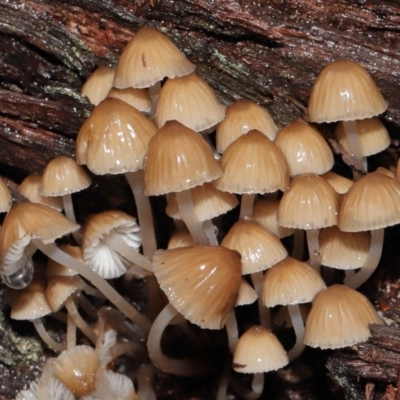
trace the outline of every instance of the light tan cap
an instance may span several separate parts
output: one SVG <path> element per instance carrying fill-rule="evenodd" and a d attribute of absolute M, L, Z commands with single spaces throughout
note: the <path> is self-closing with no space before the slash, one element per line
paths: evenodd
<path fill-rule="evenodd" d="M 86 164 L 91 171 L 98 175 L 134 172 L 143 168 L 143 162 L 149 141 L 156 131 L 155 125 L 140 112 L 126 103 L 116 98 L 106 98 L 93 110 L 82 126 L 78 134 L 76 144 L 77 160 L 78 164 Z"/>
<path fill-rule="evenodd" d="M 277 305 L 291 305 L 310 302 L 314 299 L 315 295 L 320 291 L 327 288 L 319 273 L 307 264 L 299 261 L 291 257 L 287 258 L 270 268 L 266 273 L 263 280 L 262 295 L 263 304 L 267 307 L 273 307 Z"/>
<path fill-rule="evenodd" d="M 150 95 L 146 89 L 135 89 L 131 88 L 121 89 L 113 88 L 108 92 L 107 97 L 112 97 L 117 98 L 121 100 L 140 111 L 144 113 L 150 113 L 152 106 Z"/>
<path fill-rule="evenodd" d="M 192 73 L 195 69 L 195 65 L 191 63 L 169 38 L 159 31 L 149 27 L 141 27 L 129 42 L 124 49 L 118 61 L 113 86 L 117 88 L 147 88 L 162 80 L 166 77 L 171 78 L 180 77 Z"/>
<path fill-rule="evenodd" d="M 312 88 L 309 103 L 308 111 L 311 122 L 325 122 L 350 121 L 368 118 L 379 115 L 387 109 L 388 104 L 384 99 L 377 86 L 365 68 L 354 62 L 346 59 L 340 59 L 333 62 L 324 68 L 319 75 Z"/>
<path fill-rule="evenodd" d="M 306 173 L 314 173 L 320 175 L 330 170 L 334 164 L 334 159 L 332 151 L 328 144 L 319 132 L 309 124 L 302 120 L 297 120 L 292 122 L 281 130 L 279 132 L 276 138 L 275 143 L 285 157 L 288 164 L 291 176 L 294 176 Z"/>
<path fill-rule="evenodd" d="M 12 197 L 10 192 L 7 186 L 1 178 L 0 181 L 0 212 L 8 212 L 11 207 L 12 203 Z"/>
<path fill-rule="evenodd" d="M 280 202 L 278 213 L 278 223 L 285 227 L 297 229 L 319 229 L 337 224 L 338 210 L 338 196 L 332 187 L 322 178 L 313 174 L 304 174 L 294 178 L 288 189 L 284 194 Z"/>
<path fill-rule="evenodd" d="M 240 287 L 238 297 L 236 301 L 235 307 L 254 303 L 257 299 L 258 297 L 257 293 L 253 287 L 244 279 L 242 278 Z"/>
<path fill-rule="evenodd" d="M 156 133 L 150 141 L 144 167 L 145 195 L 158 195 L 186 190 L 218 178 L 222 173 L 222 168 L 216 160 L 210 147 L 203 137 L 199 134 L 176 121 L 169 121 Z"/>
<path fill-rule="evenodd" d="M 361 156 L 365 157 L 376 154 L 386 149 L 390 144 L 390 137 L 385 127 L 377 117 L 355 121 L 360 149 Z M 342 121 L 336 126 L 335 134 L 339 144 L 349 153 L 349 148 L 344 127 Z"/>
<path fill-rule="evenodd" d="M 160 128 L 168 121 L 174 120 L 178 121 L 187 127 L 197 132 L 206 130 L 218 124 L 225 117 L 225 106 L 219 102 L 211 87 L 200 77 L 194 73 L 184 77 L 167 80 L 163 87 L 161 88 L 157 104 L 156 112 L 154 118 L 157 126 Z"/>
<path fill-rule="evenodd" d="M 400 182 L 394 179 L 382 174 L 374 172 L 366 175 L 359 179 L 343 197 L 341 204 L 339 216 L 338 226 L 342 231 L 351 232 L 356 232 L 380 229 L 388 226 L 392 226 L 400 223 Z"/>
<path fill-rule="evenodd" d="M 245 332 L 239 339 L 236 345 L 233 358 L 233 368 L 236 372 L 243 373 L 260 373 L 274 371 L 284 367 L 289 363 L 288 357 L 282 345 L 274 334 L 266 328 L 256 325 Z"/>
<path fill-rule="evenodd" d="M 319 347 L 323 349 L 332 349 L 341 348 L 365 341 L 370 337 L 370 333 L 368 325 L 374 323 L 381 324 L 382 321 L 373 306 L 365 296 L 353 289 L 340 285 L 335 284 L 320 292 L 314 299 L 311 310 L 306 321 L 304 343 L 309 346 L 314 347 Z"/>
<path fill-rule="evenodd" d="M 230 144 L 243 134 L 245 134 L 251 130 L 256 129 L 265 135 L 272 141 L 274 141 L 278 130 L 271 116 L 266 109 L 252 102 L 241 99 L 236 101 L 226 109 L 226 115 L 223 121 L 218 124 L 216 131 L 216 148 L 218 152 L 222 154 Z"/>
<path fill-rule="evenodd" d="M 353 184 L 354 182 L 351 180 L 342 176 L 331 171 L 326 172 L 326 173 L 321 175 L 321 177 L 327 181 L 334 189 L 338 194 L 343 194 L 347 193 L 347 192 Z"/>
<path fill-rule="evenodd" d="M 114 69 L 104 66 L 98 67 L 86 81 L 81 90 L 81 93 L 89 98 L 90 103 L 97 105 L 106 98 L 109 91 L 112 87 L 112 85 L 114 78 Z"/>
<path fill-rule="evenodd" d="M 235 223 L 226 235 L 221 243 L 222 246 L 238 251 L 241 255 L 242 265 L 242 275 L 250 274 L 264 270 L 284 259 L 288 254 L 285 248 L 276 235 L 262 227 L 257 222 L 242 220 Z"/>
<path fill-rule="evenodd" d="M 193 238 L 187 229 L 186 229 L 175 232 L 175 233 L 171 235 L 171 236 L 168 243 L 168 249 L 173 249 L 177 248 L 190 246 L 195 245 L 195 242 Z"/>
<path fill-rule="evenodd" d="M 70 296 L 78 291 L 82 290 L 82 285 L 78 277 L 57 276 L 53 276 L 49 278 L 48 284 L 46 290 L 46 297 L 53 312 L 58 311 L 64 304 L 64 303 Z"/>
<path fill-rule="evenodd" d="M 52 311 L 43 291 L 36 290 L 22 289 L 20 293 L 12 307 L 10 318 L 17 320 L 34 320 L 45 316 L 51 313 Z"/>
<path fill-rule="evenodd" d="M 220 160 L 224 172 L 222 176 L 212 183 L 219 190 L 240 194 L 247 194 L 258 193 L 258 194 L 271 193 L 280 190 L 285 191 L 289 183 L 289 169 L 285 159 L 278 147 L 263 134 L 257 130 L 253 130 L 241 136 L 231 144 L 227 148 Z"/>
<path fill-rule="evenodd" d="M 48 163 L 44 171 L 42 178 L 40 191 L 43 196 L 61 196 L 77 192 L 89 187 L 92 181 L 89 175 L 84 168 L 77 164 L 75 160 L 69 157 L 63 156 L 58 156 Z"/>
<path fill-rule="evenodd" d="M 321 260 L 322 265 L 337 269 L 348 270 L 355 269 L 363 267 L 370 251 L 371 238 L 369 232 L 343 232 L 336 226 L 322 229 L 319 235 L 319 240 Z"/>
<path fill-rule="evenodd" d="M 235 305 L 241 283 L 241 266 L 239 253 L 223 247 L 211 246 L 201 246 L 197 245 L 169 250 L 158 250 L 153 256 L 154 271 L 161 288 L 167 296 L 171 304 L 188 320 L 204 329 L 222 329 Z"/>

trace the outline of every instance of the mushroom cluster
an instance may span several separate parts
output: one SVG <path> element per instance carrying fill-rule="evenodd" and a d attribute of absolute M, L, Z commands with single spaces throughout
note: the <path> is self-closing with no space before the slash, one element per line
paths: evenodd
<path fill-rule="evenodd" d="M 48 361 L 41 378 L 16 396 L 18 400 L 39 399 L 156 399 L 152 380 L 155 369 L 181 376 L 216 374 L 208 353 L 212 344 L 208 330 L 226 330 L 218 346 L 226 348 L 217 399 L 225 399 L 229 385 L 245 399 L 256 399 L 263 393 L 264 373 L 282 368 L 302 353 L 304 347 L 339 348 L 368 340 L 370 323 L 384 323 L 366 297 L 355 290 L 372 274 L 381 256 L 384 227 L 400 223 L 400 182 L 379 172 L 368 173 L 356 182 L 332 172 L 334 161 L 332 150 L 316 127 L 301 118 L 279 129 L 265 108 L 240 98 L 226 109 L 203 78 L 195 74 L 195 67 L 165 35 L 149 27 L 140 29 L 124 50 L 115 69 L 100 66 L 86 82 L 81 92 L 96 106 L 77 134 L 75 161 L 62 156 L 50 162 L 42 176 L 29 177 L 19 188 L 29 201 L 11 206 L 8 198 L 2 211 L 8 211 L 0 235 L 0 272 L 6 284 L 10 286 L 11 318 L 31 320 L 48 345 L 60 355 Z M 317 122 L 345 121 L 337 127 L 338 142 L 354 156 L 359 174 L 367 172 L 365 157 L 388 146 L 388 135 L 376 116 L 388 106 L 366 70 L 348 60 L 338 60 L 322 71 L 310 96 L 309 121 Z M 73 214 L 73 195 L 91 185 L 91 175 L 124 175 L 133 192 L 137 214 L 109 208 L 82 221 Z M 147 282 L 147 312 L 137 308 L 117 289 L 133 279 Z M 160 213 L 166 213 L 177 225 L 166 250 L 158 248 L 155 230 Z M 66 325 L 66 343 L 57 343 L 44 329 L 41 320 L 46 315 L 54 315 Z M 172 342 L 181 336 L 190 344 L 187 354 L 176 354 L 161 343 L 168 334 Z M 276 333 L 277 317 L 282 316 L 286 327 L 294 330 L 291 343 L 283 345 Z M 115 359 L 123 354 L 138 360 L 132 370 L 113 371 Z M 149 196 L 166 196 L 167 210 L 152 210 Z M 49 267 L 39 265 L 33 255 L 38 249 L 49 258 Z M 250 388 L 240 374 L 253 374 Z M 32 311 L 33 299 L 38 298 L 40 312 Z M 329 268 L 345 271 L 345 275 L 326 272 Z M 248 313 L 235 313 L 235 307 L 247 308 Z"/>

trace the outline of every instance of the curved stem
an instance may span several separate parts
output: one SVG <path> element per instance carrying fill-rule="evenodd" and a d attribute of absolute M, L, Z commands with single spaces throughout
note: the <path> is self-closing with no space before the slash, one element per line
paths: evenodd
<path fill-rule="evenodd" d="M 318 271 L 320 270 L 321 262 L 321 258 L 319 248 L 319 229 L 308 229 L 310 230 L 306 230 L 308 250 L 309 252 L 309 263 L 312 267 Z"/>
<path fill-rule="evenodd" d="M 248 220 L 252 218 L 253 211 L 253 207 L 255 196 L 255 194 L 242 194 L 241 200 L 240 213 L 239 219 L 242 220 Z"/>
<path fill-rule="evenodd" d="M 66 347 L 64 344 L 56 342 L 57 341 L 53 340 L 45 329 L 43 325 L 42 321 L 39 317 L 38 319 L 32 320 L 32 322 L 37 332 L 43 341 L 52 349 L 56 352 L 60 353 L 66 349 Z"/>
<path fill-rule="evenodd" d="M 343 121 L 343 125 L 346 137 L 347 142 L 349 147 L 349 151 L 350 155 L 353 159 L 357 168 L 363 171 L 364 169 L 364 160 L 361 151 L 360 143 L 357 128 L 356 121 Z"/>
<path fill-rule="evenodd" d="M 369 254 L 366 260 L 364 265 L 355 275 L 345 278 L 344 283 L 347 286 L 351 288 L 356 289 L 362 285 L 373 273 L 378 265 L 382 254 L 384 234 L 384 228 L 379 229 L 371 231 L 371 245 Z"/>
<path fill-rule="evenodd" d="M 264 277 L 262 271 L 260 271 L 255 273 L 251 274 L 251 278 L 254 286 L 254 288 L 257 293 L 258 298 L 258 302 L 260 321 L 260 325 L 264 327 L 269 328 L 271 327 L 271 321 L 270 312 L 268 308 L 263 304 L 261 295 L 263 280 Z"/>
<path fill-rule="evenodd" d="M 205 373 L 207 372 L 206 365 L 198 360 L 180 360 L 171 358 L 164 355 L 161 348 L 161 338 L 165 329 L 171 320 L 176 316 L 178 312 L 171 304 L 167 304 L 158 316 L 154 322 L 149 333 L 147 344 L 150 358 L 153 364 L 158 368 L 167 373 L 171 373 L 177 375 L 187 376 Z"/>
<path fill-rule="evenodd" d="M 206 235 L 211 246 L 219 246 L 218 239 L 217 240 L 218 229 L 212 222 L 211 220 L 207 220 L 203 222 L 203 227 L 205 234 Z"/>
<path fill-rule="evenodd" d="M 64 211 L 67 218 L 72 221 L 72 222 L 77 223 L 73 207 L 72 195 L 71 194 L 67 194 L 62 196 Z M 78 245 L 79 246 L 81 246 L 82 242 L 82 234 L 81 229 L 78 230 L 72 233 L 72 235 L 75 241 Z"/>
<path fill-rule="evenodd" d="M 153 265 L 148 259 L 126 243 L 118 234 L 111 233 L 104 237 L 105 244 L 117 252 L 123 257 L 130 262 L 138 266 L 148 272 L 153 273 Z"/>
<path fill-rule="evenodd" d="M 196 213 L 194 208 L 190 189 L 175 193 L 176 195 L 180 214 L 195 242 L 199 245 L 208 245 L 209 241 L 203 229 L 202 223 L 199 219 Z"/>
<path fill-rule="evenodd" d="M 113 303 L 125 316 L 135 323 L 145 332 L 149 332 L 151 326 L 151 322 L 141 314 L 113 288 L 108 283 L 105 279 L 102 278 L 92 270 L 85 264 L 69 255 L 58 248 L 54 243 L 46 244 L 37 239 L 32 239 L 33 242 L 39 250 L 41 250 L 45 255 L 61 264 L 65 265 L 77 272 L 89 281 L 103 293 L 107 299 Z"/>
<path fill-rule="evenodd" d="M 290 362 L 296 358 L 303 352 L 305 347 L 304 340 L 304 330 L 305 332 L 304 324 L 301 313 L 299 305 L 295 304 L 296 305 L 287 305 L 288 309 L 292 322 L 293 327 L 295 331 L 296 338 L 296 342 L 292 349 L 288 351 L 288 355 Z"/>
<path fill-rule="evenodd" d="M 259 391 L 261 386 L 261 378 L 263 381 L 264 377 L 264 373 L 258 373 L 260 374 L 255 374 L 252 384 L 252 388 L 253 390 L 253 385 L 257 391 L 251 390 L 244 387 L 242 381 L 241 383 L 239 379 L 231 379 L 230 383 L 234 390 L 239 394 L 240 398 L 242 398 L 246 400 L 254 400 L 258 399 L 261 395 L 262 393 L 263 387 L 261 388 L 261 392 Z M 255 376 L 258 375 L 257 377 Z"/>

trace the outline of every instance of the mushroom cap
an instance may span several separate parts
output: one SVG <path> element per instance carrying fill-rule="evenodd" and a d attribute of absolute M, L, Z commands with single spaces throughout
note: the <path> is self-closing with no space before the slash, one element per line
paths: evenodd
<path fill-rule="evenodd" d="M 292 235 L 295 231 L 292 229 L 283 227 L 278 224 L 277 218 L 280 200 L 276 199 L 268 198 L 264 198 L 255 201 L 253 206 L 253 210 L 252 219 L 260 224 L 264 228 L 270 231 L 276 235 L 280 238 L 283 238 Z"/>
<path fill-rule="evenodd" d="M 175 232 L 175 233 L 171 235 L 171 236 L 168 243 L 168 249 L 172 249 L 177 248 L 190 246 L 195 245 L 195 242 L 189 231 L 186 229 Z"/>
<path fill-rule="evenodd" d="M 287 258 L 270 268 L 266 273 L 263 280 L 262 295 L 263 304 L 267 307 L 273 307 L 277 305 L 290 305 L 311 302 L 318 292 L 326 288 L 326 286 L 319 273 L 307 264 L 299 261 L 291 257 Z"/>
<path fill-rule="evenodd" d="M 0 212 L 8 212 L 11 207 L 12 203 L 12 197 L 10 192 L 7 186 L 1 178 L 0 181 Z"/>
<path fill-rule="evenodd" d="M 172 192 L 179 192 L 211 181 L 219 177 L 222 173 L 221 167 L 215 159 L 210 147 L 203 137 L 199 134 L 176 121 L 168 121 L 150 140 L 144 169 L 145 195 L 160 195 Z"/>
<path fill-rule="evenodd" d="M 361 156 L 365 157 L 376 154 L 386 149 L 390 144 L 390 137 L 385 127 L 377 117 L 355 121 L 360 149 Z M 335 132 L 336 137 L 340 145 L 349 153 L 349 148 L 344 127 L 341 121 L 337 126 Z"/>
<path fill-rule="evenodd" d="M 112 87 L 112 85 L 114 78 L 114 69 L 104 66 L 98 67 L 86 81 L 81 90 L 81 93 L 89 98 L 90 103 L 97 105 L 106 98 L 109 91 Z"/>
<path fill-rule="evenodd" d="M 280 202 L 278 213 L 278 223 L 285 227 L 297 229 L 319 229 L 337 224 L 338 208 L 338 196 L 332 187 L 322 178 L 313 174 L 304 174 L 294 178 L 288 189 L 284 194 Z"/>
<path fill-rule="evenodd" d="M 46 298 L 43 290 L 32 290 L 28 287 L 19 291 L 19 295 L 13 305 L 12 308 L 10 318 L 17 320 L 34 320 L 45 316 L 53 312 Z"/>
<path fill-rule="evenodd" d="M 358 120 L 372 117 L 383 113 L 387 108 L 388 104 L 384 99 L 377 86 L 365 68 L 355 62 L 345 59 L 340 59 L 333 62 L 324 68 L 319 75 L 312 88 L 309 103 L 308 111 L 311 122 L 316 122 L 320 123 L 325 122 L 348 121 Z"/>
<path fill-rule="evenodd" d="M 261 326 L 253 326 L 242 335 L 237 342 L 233 357 L 233 368 L 236 372 L 245 373 L 260 373 L 278 370 L 289 363 L 288 357 L 283 347 L 275 335 L 267 329 Z"/>
<path fill-rule="evenodd" d="M 235 305 L 235 307 L 254 303 L 257 299 L 258 297 L 257 293 L 253 287 L 244 279 L 242 278 L 239 290 L 239 292 Z"/>
<path fill-rule="evenodd" d="M 288 164 L 291 176 L 294 176 L 306 173 L 314 173 L 320 175 L 330 170 L 334 164 L 334 159 L 332 151 L 326 141 L 318 131 L 301 119 L 292 122 L 281 130 L 279 132 L 275 140 L 275 144 L 282 152 Z"/>
<path fill-rule="evenodd" d="M 118 277 L 124 274 L 127 270 L 126 266 L 131 264 L 119 255 L 116 251 L 108 247 L 104 240 L 109 235 L 116 235 L 130 246 L 132 250 L 138 252 L 141 245 L 141 239 L 140 228 L 137 223 L 135 218 L 121 211 L 115 210 L 100 213 L 93 216 L 87 221 L 83 228 L 82 245 L 83 258 L 87 265 L 98 274 L 105 279 L 109 279 Z"/>
<path fill-rule="evenodd" d="M 382 174 L 374 172 L 364 176 L 357 181 L 343 197 L 341 204 L 339 216 L 338 226 L 342 231 L 349 232 L 355 232 L 380 229 L 400 223 L 400 182 L 394 179 Z"/>
<path fill-rule="evenodd" d="M 68 388 L 74 392 L 78 396 L 84 396 L 89 394 L 95 390 L 95 375 L 100 363 L 97 355 L 95 351 L 92 347 L 85 345 L 78 345 L 69 350 L 65 350 L 59 355 L 54 363 L 54 376 L 58 379 Z"/>
<path fill-rule="evenodd" d="M 335 284 L 320 292 L 314 299 L 311 310 L 306 321 L 304 343 L 309 346 L 314 347 L 319 347 L 323 349 L 335 349 L 353 345 L 367 340 L 370 336 L 368 325 L 374 323 L 381 324 L 382 321 L 373 306 L 365 296 L 353 289 L 340 285 Z"/>
<path fill-rule="evenodd" d="M 345 194 L 350 188 L 353 184 L 355 182 L 351 180 L 335 173 L 331 171 L 326 172 L 326 173 L 321 175 L 321 177 L 327 181 L 334 189 L 338 194 Z"/>
<path fill-rule="evenodd" d="M 217 189 L 231 193 L 246 194 L 258 193 L 259 194 L 270 193 L 280 190 L 285 191 L 289 183 L 289 171 L 287 163 L 279 148 L 263 134 L 257 130 L 253 130 L 244 135 L 240 136 L 237 140 L 230 144 L 222 156 L 220 161 L 223 171 L 223 175 L 212 183 Z"/>
<path fill-rule="evenodd" d="M 262 133 L 274 142 L 278 129 L 271 116 L 266 109 L 252 102 L 243 99 L 239 99 L 229 106 L 226 110 L 226 116 L 218 125 L 216 131 L 216 148 L 218 152 L 222 154 L 230 144 L 242 135 L 254 129 Z"/>
<path fill-rule="evenodd" d="M 110 370 L 105 369 L 101 368 L 96 374 L 95 386 L 96 390 L 95 391 L 90 398 L 92 400 L 108 400 L 112 399 L 123 400 L 135 400 L 136 396 L 132 380 L 123 374 L 114 372 Z"/>
<path fill-rule="evenodd" d="M 336 226 L 322 229 L 319 234 L 319 240 L 321 260 L 322 265 L 337 269 L 348 270 L 355 269 L 363 267 L 370 251 L 371 238 L 369 232 L 343 232 Z"/>
<path fill-rule="evenodd" d="M 92 181 L 89 175 L 84 168 L 77 164 L 75 160 L 69 157 L 63 156 L 58 156 L 49 162 L 46 167 L 43 174 L 41 184 L 40 191 L 43 196 L 61 196 L 77 192 L 89 187 Z"/>
<path fill-rule="evenodd" d="M 134 172 L 143 168 L 143 161 L 150 138 L 156 133 L 156 126 L 140 112 L 121 100 L 114 98 L 107 98 L 97 105 L 82 126 L 78 134 L 76 144 L 77 160 L 78 164 L 86 164 L 93 173 L 98 175 Z"/>
<path fill-rule="evenodd" d="M 82 290 L 82 285 L 78 277 L 58 276 L 53 276 L 49 278 L 46 290 L 46 297 L 52 311 L 56 312 L 63 306 L 65 302 L 70 296 L 78 291 Z"/>
<path fill-rule="evenodd" d="M 162 80 L 166 77 L 171 78 L 180 77 L 192 73 L 195 69 L 195 65 L 191 63 L 169 38 L 159 31 L 149 27 L 142 27 L 128 43 L 124 49 L 118 61 L 113 86 L 117 88 L 147 88 Z"/>
<path fill-rule="evenodd" d="M 111 88 L 106 97 L 112 97 L 117 98 L 123 101 L 141 112 L 145 113 L 149 113 L 152 107 L 151 100 L 149 93 L 146 89 L 139 89 L 129 88 L 123 89 Z"/>
<path fill-rule="evenodd" d="M 0 234 L 0 268 L 3 274 L 10 274 L 15 269 L 22 257 L 26 256 L 25 251 L 31 254 L 34 252 L 32 246 L 27 248 L 32 238 L 40 239 L 44 244 L 53 243 L 56 239 L 73 232 L 79 229 L 79 225 L 72 222 L 60 213 L 44 205 L 26 202 L 27 203 L 19 203 L 12 206 L 4 221 Z"/>
<path fill-rule="evenodd" d="M 219 102 L 211 87 L 200 77 L 197 74 L 193 73 L 184 77 L 167 80 L 160 91 L 154 118 L 156 125 L 160 128 L 168 121 L 174 120 L 178 121 L 187 127 L 197 132 L 201 132 L 214 126 L 220 122 L 225 117 L 225 106 Z"/>
<path fill-rule="evenodd" d="M 230 193 L 221 191 L 217 189 L 209 183 L 205 183 L 205 184 L 197 186 L 191 189 L 191 195 L 194 209 L 199 220 L 204 221 L 209 220 L 225 213 L 231 210 L 237 206 L 239 202 L 236 196 Z M 182 220 L 176 196 L 174 193 L 170 197 L 166 210 L 166 214 L 172 218 L 178 220 Z"/>
<path fill-rule="evenodd" d="M 262 227 L 257 223 L 252 221 L 240 220 L 233 225 L 222 241 L 220 245 L 237 251 L 241 254 L 242 268 L 242 275 L 250 274 L 264 270 L 284 259 L 288 254 L 284 246 L 276 235 Z"/>
<path fill-rule="evenodd" d="M 22 181 L 18 188 L 19 193 L 20 193 L 27 199 L 31 202 L 45 205 L 59 211 L 63 211 L 63 203 L 62 198 L 58 196 L 54 197 L 48 197 L 40 193 L 40 188 L 42 181 L 42 174 L 30 174 Z"/>
<path fill-rule="evenodd" d="M 241 266 L 239 253 L 223 247 L 197 245 L 169 250 L 158 250 L 153 257 L 154 271 L 161 288 L 167 296 L 171 304 L 189 321 L 206 329 L 221 329 L 225 324 L 236 303 L 241 282 Z"/>
<path fill-rule="evenodd" d="M 393 172 L 388 169 L 384 167 L 378 167 L 374 172 L 382 174 L 392 178 L 395 178 L 395 174 Z"/>

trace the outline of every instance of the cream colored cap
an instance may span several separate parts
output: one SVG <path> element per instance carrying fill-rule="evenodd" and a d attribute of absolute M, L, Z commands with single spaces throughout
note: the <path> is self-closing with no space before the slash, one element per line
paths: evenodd
<path fill-rule="evenodd" d="M 261 271 L 271 267 L 275 264 L 287 257 L 287 252 L 277 236 L 262 227 L 256 222 L 241 220 L 234 224 L 224 238 L 220 245 L 237 251 L 241 254 L 242 266 L 242 275 L 250 274 Z"/>
<path fill-rule="evenodd" d="M 117 88 L 147 88 L 162 80 L 166 77 L 171 78 L 180 77 L 192 73 L 195 69 L 195 65 L 191 63 L 169 38 L 159 31 L 149 27 L 142 27 L 137 32 L 124 49 L 118 61 L 113 86 Z"/>
<path fill-rule="evenodd" d="M 48 163 L 43 174 L 42 178 L 40 191 L 43 196 L 61 196 L 77 192 L 89 187 L 92 181 L 88 174 L 74 159 L 63 156 L 58 156 Z"/>
<path fill-rule="evenodd" d="M 314 299 L 315 295 L 320 291 L 327 288 L 319 273 L 307 264 L 299 261 L 291 257 L 287 258 L 270 268 L 266 273 L 263 280 L 262 295 L 263 304 L 267 307 L 273 307 L 277 305 L 291 305 L 310 302 Z"/>
<path fill-rule="evenodd" d="M 47 197 L 40 193 L 40 188 L 42 181 L 42 174 L 30 174 L 22 181 L 18 188 L 19 193 L 23 195 L 27 199 L 31 202 L 41 204 L 59 211 L 63 211 L 63 203 L 62 198 L 58 196 L 54 197 Z"/>
<path fill-rule="evenodd" d="M 235 305 L 241 283 L 241 266 L 239 253 L 223 247 L 197 245 L 169 250 L 158 250 L 153 257 L 154 271 L 161 288 L 167 296 L 171 304 L 188 320 L 204 329 L 222 329 Z"/>
<path fill-rule="evenodd" d="M 10 192 L 7 186 L 1 178 L 0 181 L 0 212 L 8 212 L 11 207 L 12 203 L 12 197 Z"/>
<path fill-rule="evenodd" d="M 353 184 L 354 182 L 351 180 L 335 173 L 331 171 L 329 171 L 324 174 L 320 176 L 327 181 L 334 189 L 338 194 L 343 194 L 347 193 L 347 192 Z"/>
<path fill-rule="evenodd" d="M 172 192 L 179 192 L 211 181 L 219 177 L 222 173 L 221 167 L 215 159 L 210 147 L 203 137 L 199 134 L 188 128 L 176 121 L 169 121 L 158 131 L 150 141 L 146 158 L 144 169 L 145 195 L 160 195 Z"/>
<path fill-rule="evenodd" d="M 63 306 L 65 301 L 73 294 L 78 291 L 82 290 L 82 285 L 79 280 L 79 277 L 53 276 L 49 278 L 46 290 L 46 297 L 53 312 L 57 311 Z"/>
<path fill-rule="evenodd" d="M 316 122 L 320 123 L 325 122 L 348 121 L 358 120 L 372 117 L 381 114 L 386 110 L 388 105 L 381 94 L 377 86 L 365 68 L 354 62 L 346 59 L 340 59 L 333 62 L 324 68 L 319 75 L 312 88 L 309 103 L 308 111 L 311 122 Z"/>
<path fill-rule="evenodd" d="M 193 73 L 184 77 L 167 80 L 160 91 L 155 116 L 156 125 L 160 128 L 168 121 L 174 120 L 178 121 L 187 127 L 197 132 L 201 132 L 214 126 L 220 122 L 225 116 L 225 107 L 218 100 L 211 87 L 200 77 Z"/>
<path fill-rule="evenodd" d="M 222 154 L 230 144 L 242 135 L 254 129 L 259 131 L 268 137 L 272 141 L 274 141 L 278 130 L 271 116 L 266 109 L 252 102 L 241 99 L 236 101 L 226 109 L 226 115 L 224 120 L 218 124 L 216 131 L 216 148 L 218 152 Z"/>
<path fill-rule="evenodd" d="M 178 231 L 171 235 L 171 236 L 168 243 L 168 249 L 173 249 L 177 248 L 190 246 L 195 245 L 195 242 L 193 238 L 187 229 L 183 229 L 185 230 Z"/>
<path fill-rule="evenodd" d="M 320 175 L 330 170 L 334 164 L 334 159 L 333 154 L 328 144 L 319 132 L 309 124 L 302 120 L 297 120 L 292 122 L 280 131 L 276 137 L 275 144 L 281 151 L 285 157 L 288 164 L 291 176 L 294 176 L 306 173 L 314 173 Z"/>
<path fill-rule="evenodd" d="M 136 89 L 130 88 L 122 89 L 112 88 L 108 93 L 107 97 L 112 97 L 117 98 L 121 100 L 140 111 L 144 113 L 149 113 L 152 107 L 150 95 L 146 89 Z"/>
<path fill-rule="evenodd" d="M 394 179 L 382 174 L 374 172 L 366 175 L 353 184 L 351 188 L 343 197 L 341 204 L 339 216 L 338 226 L 342 231 L 351 232 L 356 232 L 380 229 L 388 226 L 392 226 L 400 223 L 400 182 Z"/>
<path fill-rule="evenodd" d="M 254 303 L 257 299 L 258 297 L 257 293 L 253 287 L 244 279 L 242 278 L 240 287 L 238 297 L 236 301 L 235 307 Z"/>
<path fill-rule="evenodd" d="M 81 93 L 89 98 L 90 103 L 97 105 L 106 98 L 109 91 L 112 87 L 112 85 L 114 78 L 114 69 L 105 66 L 101 66 L 97 68 L 87 80 L 81 89 Z"/>
<path fill-rule="evenodd" d="M 280 202 L 278 213 L 278 223 L 285 227 L 297 229 L 319 229 L 337 224 L 338 210 L 338 196 L 332 187 L 322 178 L 313 174 L 305 174 L 294 178 L 288 189 L 284 194 Z"/>
<path fill-rule="evenodd" d="M 82 246 L 83 258 L 87 265 L 99 275 L 105 279 L 117 278 L 125 273 L 130 263 L 122 257 L 105 243 L 105 238 L 110 235 L 116 235 L 129 246 L 132 247 L 132 251 L 139 251 L 141 244 L 141 236 L 140 229 L 135 218 L 121 211 L 115 210 L 110 210 L 95 215 L 90 218 L 83 227 Z"/>
<path fill-rule="evenodd" d="M 261 326 L 256 325 L 245 332 L 239 339 L 236 345 L 233 358 L 233 368 L 236 372 L 243 373 L 260 373 L 274 371 L 284 367 L 289 363 L 288 357 L 283 347 L 275 335 L 267 329 Z"/>
<path fill-rule="evenodd" d="M 319 347 L 323 349 L 333 349 L 347 347 L 365 341 L 370 337 L 370 333 L 368 325 L 374 323 L 381 324 L 382 321 L 373 306 L 365 296 L 353 289 L 340 285 L 335 284 L 320 292 L 315 298 L 306 322 L 304 342 L 307 345 L 313 347 Z"/>
<path fill-rule="evenodd" d="M 258 193 L 259 194 L 270 193 L 280 190 L 285 191 L 289 183 L 289 169 L 285 159 L 278 147 L 259 131 L 253 130 L 241 136 L 228 147 L 222 156 L 220 160 L 221 165 L 224 172 L 222 176 L 212 183 L 217 189 L 231 193 L 246 194 Z"/>
<path fill-rule="evenodd" d="M 126 103 L 116 98 L 106 98 L 93 110 L 82 126 L 78 134 L 76 144 L 77 160 L 78 164 L 86 164 L 91 171 L 98 175 L 134 172 L 143 168 L 143 162 L 149 141 L 156 131 L 155 125 L 140 112 Z"/>
<path fill-rule="evenodd" d="M 283 238 L 292 235 L 295 231 L 292 229 L 283 227 L 278 224 L 277 218 L 280 200 L 276 199 L 263 198 L 255 201 L 253 206 L 253 210 L 252 219 L 260 224 L 264 228 L 270 231 L 276 235 L 280 238 Z"/>
<path fill-rule="evenodd" d="M 225 213 L 231 210 L 237 206 L 239 202 L 236 196 L 230 193 L 221 191 L 215 188 L 209 183 L 205 183 L 205 184 L 197 186 L 191 189 L 191 195 L 194 209 L 199 220 L 204 221 L 209 220 Z M 175 192 L 170 197 L 166 210 L 167 215 L 174 219 L 178 220 L 182 220 L 180 213 Z"/>
<path fill-rule="evenodd" d="M 354 121 L 356 125 L 361 156 L 365 157 L 376 154 L 386 149 L 390 144 L 390 137 L 385 127 L 377 117 Z M 337 126 L 335 132 L 336 137 L 340 145 L 349 153 L 349 148 L 344 127 L 341 121 Z"/>
<path fill-rule="evenodd" d="M 370 251 L 371 238 L 369 232 L 341 232 L 337 226 L 334 226 L 320 230 L 319 239 L 321 261 L 322 265 L 337 269 L 348 270 L 355 269 L 363 267 Z"/>

